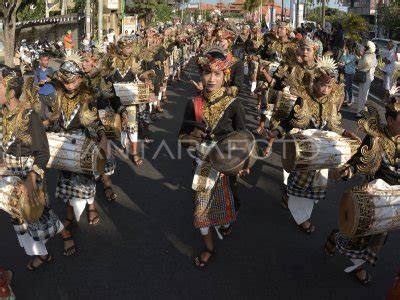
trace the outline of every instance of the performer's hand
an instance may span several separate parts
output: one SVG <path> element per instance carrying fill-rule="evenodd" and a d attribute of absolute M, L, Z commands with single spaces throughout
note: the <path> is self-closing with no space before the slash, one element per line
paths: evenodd
<path fill-rule="evenodd" d="M 205 132 L 197 128 L 195 128 L 190 134 L 184 135 L 182 136 L 181 141 L 182 144 L 187 147 L 191 146 L 195 147 L 199 145 L 202 141 L 206 134 Z"/>
<path fill-rule="evenodd" d="M 46 119 L 48 120 L 43 120 L 42 123 L 45 128 L 49 126 L 50 124 L 50 120 Z"/>
<path fill-rule="evenodd" d="M 358 141 L 361 145 L 362 141 L 357 135 L 350 131 L 346 130 L 345 130 L 342 135 L 344 137 L 354 140 Z"/>
<path fill-rule="evenodd" d="M 190 80 L 190 81 L 195 88 L 199 91 L 202 91 L 203 90 L 203 86 L 202 82 L 198 82 L 198 83 L 193 80 Z"/>
<path fill-rule="evenodd" d="M 231 88 L 229 86 L 226 90 L 226 92 L 228 96 L 232 96 L 233 94 L 233 92 Z"/>
<path fill-rule="evenodd" d="M 238 175 L 241 177 L 243 177 L 249 174 L 250 174 L 250 169 L 246 169 L 239 171 Z"/>
<path fill-rule="evenodd" d="M 274 130 L 270 131 L 271 130 L 267 131 L 267 140 L 270 142 L 274 140 L 279 134 L 278 130 Z"/>
<path fill-rule="evenodd" d="M 23 188 L 24 192 L 28 197 L 30 204 L 34 207 L 39 205 L 40 204 L 39 199 L 37 192 L 37 188 L 36 179 L 37 174 L 34 172 L 30 172 L 28 176 L 25 180 L 23 185 L 22 186 L 22 190 Z"/>
<path fill-rule="evenodd" d="M 337 181 L 344 177 L 347 177 L 349 174 L 349 170 L 347 166 L 343 167 L 342 167 L 332 170 L 331 171 L 329 174 L 330 179 L 334 180 L 332 181 Z"/>

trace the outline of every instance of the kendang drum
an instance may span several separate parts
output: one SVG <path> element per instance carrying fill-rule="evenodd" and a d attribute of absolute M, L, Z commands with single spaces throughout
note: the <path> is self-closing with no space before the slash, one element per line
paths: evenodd
<path fill-rule="evenodd" d="M 98 147 L 94 141 L 83 134 L 47 133 L 48 143 L 49 141 L 50 157 L 47 167 L 60 170 L 70 171 L 76 173 L 92 175 L 97 176 L 104 173 L 104 169 L 107 159 L 103 150 Z"/>
<path fill-rule="evenodd" d="M 253 134 L 249 131 L 243 130 L 230 133 L 224 138 L 218 141 L 209 152 L 206 158 L 214 169 L 228 176 L 235 176 L 242 170 L 251 168 L 257 159 L 258 155 L 257 150 L 258 152 L 257 144 Z"/>
<path fill-rule="evenodd" d="M 299 171 L 310 171 L 320 169 L 332 169 L 344 166 L 347 161 L 355 154 L 360 144 L 358 141 L 345 138 L 335 132 L 327 131 L 323 131 L 316 129 L 308 129 L 285 137 L 282 155 L 282 165 L 286 172 Z"/>
<path fill-rule="evenodd" d="M 381 233 L 388 231 L 392 231 L 400 228 L 400 185 L 392 186 L 387 184 L 384 180 L 379 179 L 372 182 L 367 185 L 356 187 L 346 192 L 343 196 L 340 204 L 339 213 L 339 227 L 342 235 L 349 238 Z"/>
<path fill-rule="evenodd" d="M 104 127 L 107 138 L 112 139 L 119 139 L 121 135 L 122 128 L 122 124 L 120 115 L 119 114 L 114 112 L 111 108 L 108 108 L 104 109 L 98 110 L 100 120 L 101 120 L 102 124 Z"/>
<path fill-rule="evenodd" d="M 23 181 L 19 177 L 13 176 L 8 176 L 0 179 L 0 209 L 1 209 L 8 213 L 14 218 L 31 223 L 36 221 L 42 216 L 45 205 L 45 197 L 44 193 L 42 189 L 38 189 L 37 193 L 39 201 L 39 206 L 31 206 L 28 195 L 24 192 L 23 185 Z"/>
<path fill-rule="evenodd" d="M 288 117 L 295 104 L 297 97 L 289 93 L 288 88 L 286 88 L 282 91 L 277 91 L 272 89 L 268 89 L 266 97 L 267 97 L 267 106 L 266 111 L 271 111 L 272 119 L 279 120 L 284 119 Z"/>
<path fill-rule="evenodd" d="M 140 82 L 138 83 L 115 83 L 113 84 L 116 95 L 119 97 L 123 105 L 135 105 L 149 103 L 150 101 L 150 88 L 148 84 Z"/>

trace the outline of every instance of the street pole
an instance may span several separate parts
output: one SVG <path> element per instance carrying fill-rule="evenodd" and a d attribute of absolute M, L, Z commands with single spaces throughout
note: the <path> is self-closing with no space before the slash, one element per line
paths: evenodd
<path fill-rule="evenodd" d="M 321 21 L 322 25 L 322 28 L 325 29 L 326 18 L 325 17 L 326 1 L 327 0 L 322 0 L 322 23 Z"/>
<path fill-rule="evenodd" d="M 98 41 L 100 44 L 103 40 L 103 0 L 98 0 Z"/>
<path fill-rule="evenodd" d="M 295 22 L 295 27 L 298 28 L 299 24 L 299 10 L 300 0 L 297 0 L 296 3 L 296 8 L 295 19 L 296 17 Z"/>
<path fill-rule="evenodd" d="M 90 4 L 90 0 L 86 0 L 85 16 L 86 20 L 86 24 L 85 28 L 86 32 L 86 36 L 89 40 L 90 39 L 91 33 L 91 27 L 90 29 L 91 21 L 91 16 L 90 11 L 91 9 Z"/>
<path fill-rule="evenodd" d="M 284 21 L 284 10 L 285 0 L 282 0 L 281 5 L 281 21 Z"/>
<path fill-rule="evenodd" d="M 48 0 L 45 0 L 45 17 L 48 18 L 49 16 L 49 11 Z"/>
<path fill-rule="evenodd" d="M 61 15 L 65 15 L 66 13 L 66 7 L 67 3 L 65 2 L 68 0 L 62 0 Z"/>

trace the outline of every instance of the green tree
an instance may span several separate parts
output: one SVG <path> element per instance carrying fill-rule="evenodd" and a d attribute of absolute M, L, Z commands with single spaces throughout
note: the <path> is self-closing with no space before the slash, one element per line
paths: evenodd
<path fill-rule="evenodd" d="M 31 20 L 40 19 L 45 17 L 45 1 L 41 0 L 34 0 L 32 1 L 28 1 L 23 3 L 20 8 L 17 14 L 17 20 L 20 21 L 24 21 Z"/>
<path fill-rule="evenodd" d="M 360 15 L 350 14 L 344 14 L 340 20 L 339 20 L 342 25 L 343 29 L 345 33 L 345 37 L 351 40 L 359 42 L 362 40 L 361 35 L 362 37 L 362 33 L 366 32 L 368 30 L 368 26 L 366 20 L 362 17 Z"/>
<path fill-rule="evenodd" d="M 251 13 L 252 12 L 253 12 L 259 8 L 261 4 L 261 0 L 245 0 L 243 4 L 243 6 L 244 10 Z"/>
<path fill-rule="evenodd" d="M 4 43 L 5 55 L 4 59 L 6 65 L 13 66 L 13 60 L 15 49 L 15 37 L 17 18 L 17 14 L 21 7 L 23 0 L 0 0 L 0 18 L 2 19 L 3 29 L 0 35 L 0 41 Z M 24 5 L 28 5 L 34 2 L 31 0 L 24 0 Z"/>
<path fill-rule="evenodd" d="M 154 17 L 156 22 L 164 22 L 172 20 L 173 14 L 174 16 L 173 8 L 167 4 L 165 3 L 159 3 L 156 8 L 154 13 Z"/>
<path fill-rule="evenodd" d="M 145 19 L 146 24 L 150 24 L 152 21 L 156 10 L 161 1 L 157 0 L 132 0 L 130 1 L 126 1 L 126 7 L 127 11 L 137 14 L 138 14 L 139 18 L 141 18 Z"/>
<path fill-rule="evenodd" d="M 395 1 L 391 1 L 387 4 L 382 4 L 378 9 L 378 15 L 380 16 L 379 21 L 380 25 L 383 25 L 388 31 L 390 39 L 391 37 L 392 39 L 394 34 L 400 35 L 400 0 L 393 0 Z"/>

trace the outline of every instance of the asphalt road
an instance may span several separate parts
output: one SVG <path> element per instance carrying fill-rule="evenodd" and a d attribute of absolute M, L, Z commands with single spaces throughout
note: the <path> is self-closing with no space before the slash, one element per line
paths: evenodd
<path fill-rule="evenodd" d="M 146 161 L 142 167 L 132 167 L 119 159 L 117 172 L 113 177 L 114 185 L 120 196 L 116 204 L 107 204 L 100 184 L 98 188 L 97 201 L 102 223 L 95 227 L 89 227 L 84 214 L 79 225 L 72 228 L 78 246 L 76 256 L 66 258 L 62 256 L 62 240 L 56 237 L 48 243 L 48 248 L 55 257 L 55 263 L 31 273 L 25 270 L 28 258 L 18 244 L 8 217 L 5 213 L 0 213 L 0 265 L 12 268 L 17 273 L 13 286 L 18 299 L 260 299 L 383 299 L 400 264 L 398 254 L 399 244 L 399 233 L 392 234 L 381 253 L 376 267 L 368 269 L 372 272 L 373 282 L 370 287 L 363 287 L 351 276 L 344 273 L 343 269 L 349 265 L 348 259 L 338 255 L 327 259 L 323 254 L 323 245 L 327 236 L 337 225 L 338 206 L 342 193 L 359 181 L 359 177 L 349 182 L 331 183 L 326 200 L 318 204 L 313 213 L 312 219 L 316 226 L 316 233 L 308 237 L 297 228 L 288 211 L 280 206 L 282 176 L 279 146 L 269 159 L 257 162 L 250 175 L 240 182 L 239 192 L 242 202 L 241 212 L 231 237 L 222 241 L 217 241 L 217 253 L 205 270 L 198 270 L 193 266 L 192 257 L 203 249 L 199 232 L 192 225 L 191 159 L 186 155 L 178 159 L 177 135 L 185 105 L 194 92 L 188 83 L 175 83 L 169 93 L 170 102 L 165 107 L 165 111 L 151 127 L 156 143 L 145 151 Z M 61 218 L 65 217 L 65 209 L 62 203 L 55 203 L 54 197 L 56 172 L 52 170 L 48 172 L 51 203 Z M 245 91 L 240 97 L 247 110 L 249 128 L 253 129 L 256 125 L 254 109 L 255 99 L 251 99 Z M 348 129 L 356 128 L 352 112 L 344 110 L 344 126 Z M 159 145 L 168 145 L 169 152 Z"/>

